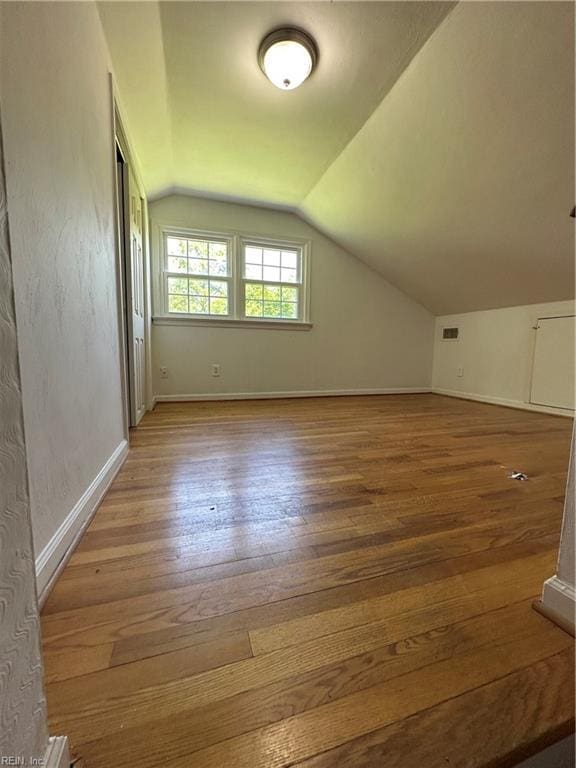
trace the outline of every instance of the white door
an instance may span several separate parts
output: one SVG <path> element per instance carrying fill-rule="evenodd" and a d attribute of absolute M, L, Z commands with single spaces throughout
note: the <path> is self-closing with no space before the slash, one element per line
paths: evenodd
<path fill-rule="evenodd" d="M 127 273 L 126 278 L 127 291 L 128 343 L 130 403 L 130 422 L 132 426 L 138 424 L 145 411 L 145 396 L 144 291 L 143 236 L 143 202 L 131 169 L 128 174 L 128 196 L 126 231 L 128 241 L 126 264 Z"/>
<path fill-rule="evenodd" d="M 538 320 L 537 326 L 530 402 L 536 404 L 574 410 L 575 401 L 575 316 L 563 317 L 542 318 Z"/>

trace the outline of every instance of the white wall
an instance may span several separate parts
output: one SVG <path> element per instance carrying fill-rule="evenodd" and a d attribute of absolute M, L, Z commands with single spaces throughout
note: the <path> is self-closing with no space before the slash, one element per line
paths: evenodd
<path fill-rule="evenodd" d="M 437 317 L 434 347 L 433 388 L 446 393 L 461 394 L 511 405 L 519 405 L 529 401 L 533 351 L 535 336 L 534 326 L 538 317 L 570 315 L 574 314 L 574 302 L 566 301 L 544 304 L 539 304 Z M 459 341 L 441 341 L 442 327 L 456 325 L 461 329 Z M 463 377 L 458 376 L 458 368 L 463 368 Z"/>
<path fill-rule="evenodd" d="M 42 758 L 48 740 L 40 647 L 40 626 L 35 592 L 30 513 L 27 483 L 26 455 L 16 331 L 1 139 L 0 135 L 0 446 L 0 757 L 29 758 Z"/>
<path fill-rule="evenodd" d="M 576 627 L 576 540 L 575 536 L 576 530 L 576 426 L 572 438 L 572 444 L 564 507 L 563 521 L 556 573 L 544 583 L 541 601 L 543 612 L 551 618 L 564 626 L 570 626 L 573 631 Z"/>
<path fill-rule="evenodd" d="M 569 468 L 566 491 L 565 506 L 561 540 L 557 568 L 557 577 L 572 588 L 573 600 L 576 589 L 576 549 L 575 544 L 576 534 L 576 431 L 573 435 Z"/>
<path fill-rule="evenodd" d="M 314 327 L 308 331 L 157 325 L 153 326 L 153 358 L 154 392 L 162 396 L 192 395 L 222 393 L 260 393 L 366 389 L 426 388 L 430 386 L 433 325 L 432 315 L 369 268 L 334 244 L 293 214 L 254 207 L 176 195 L 161 199 L 150 205 L 153 256 L 158 257 L 160 224 L 220 231 L 233 230 L 262 235 L 271 235 L 311 239 L 311 319 Z M 211 363 L 221 364 L 221 377 L 211 377 Z M 167 366 L 169 374 L 167 379 L 159 379 L 159 366 Z"/>
<path fill-rule="evenodd" d="M 114 452 L 122 449 L 123 432 L 116 293 L 111 115 L 107 53 L 95 4 L 91 3 L 21 3 L 0 3 L 2 17 L 1 72 L 8 206 L 11 224 L 14 275 L 35 552 L 41 568 L 40 588 L 95 502 L 99 488 L 93 483 Z"/>

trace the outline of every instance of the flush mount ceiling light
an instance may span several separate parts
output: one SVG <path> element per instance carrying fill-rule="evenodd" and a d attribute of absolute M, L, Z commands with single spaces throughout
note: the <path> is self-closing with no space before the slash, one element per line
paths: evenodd
<path fill-rule="evenodd" d="M 318 56 L 316 44 L 310 36 L 301 30 L 294 28 L 281 28 L 269 33 L 261 43 L 259 51 L 259 63 L 263 72 L 274 85 L 283 90 L 289 90 L 297 88 L 307 79 L 312 72 L 316 64 Z"/>

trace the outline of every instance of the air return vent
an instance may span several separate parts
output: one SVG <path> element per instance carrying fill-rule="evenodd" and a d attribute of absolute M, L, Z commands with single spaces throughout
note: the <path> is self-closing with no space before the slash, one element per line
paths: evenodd
<path fill-rule="evenodd" d="M 459 327 L 442 327 L 442 341 L 457 341 L 459 337 Z"/>

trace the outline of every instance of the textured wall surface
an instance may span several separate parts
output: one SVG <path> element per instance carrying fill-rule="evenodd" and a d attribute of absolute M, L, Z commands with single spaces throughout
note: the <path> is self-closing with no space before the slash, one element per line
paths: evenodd
<path fill-rule="evenodd" d="M 34 564 L 27 483 L 25 447 L 16 333 L 1 137 L 0 139 L 0 757 L 37 758 L 43 754 L 47 742 L 46 715 L 40 649 L 39 621 L 35 591 Z"/>
<path fill-rule="evenodd" d="M 9 203 L 15 299 L 17 314 L 34 543 L 38 558 L 123 439 L 123 424 L 116 294 L 116 267 L 114 237 L 113 149 L 108 56 L 96 6 L 92 3 L 53 3 L 16 2 L 0 4 L 2 19 L 1 66 L 7 194 Z"/>

